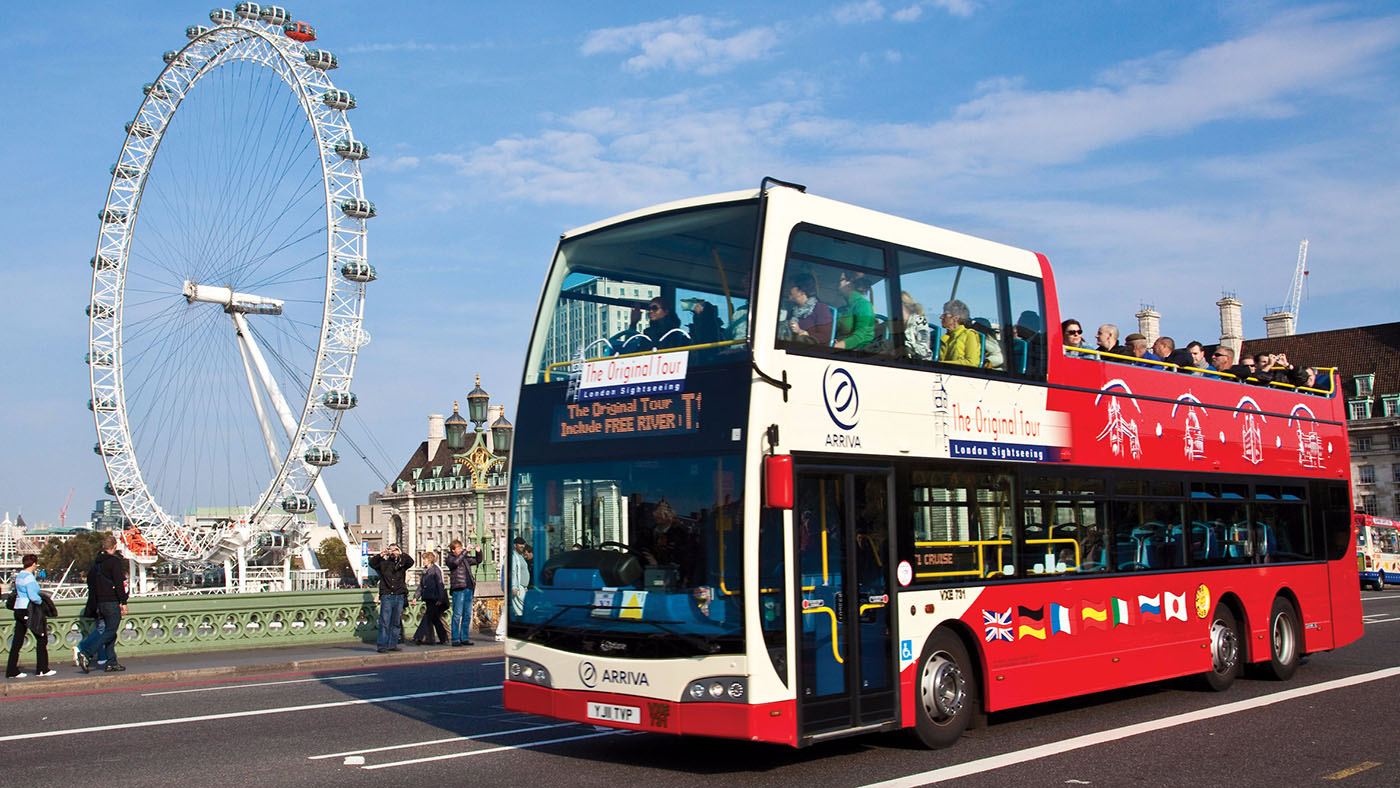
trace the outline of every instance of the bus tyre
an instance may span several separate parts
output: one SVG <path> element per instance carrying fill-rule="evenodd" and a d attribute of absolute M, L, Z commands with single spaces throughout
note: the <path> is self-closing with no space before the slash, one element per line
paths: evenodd
<path fill-rule="evenodd" d="M 1209 635 L 1209 647 L 1211 658 L 1211 669 L 1201 675 L 1208 689 L 1219 692 L 1229 688 L 1242 671 L 1241 641 L 1238 626 L 1231 610 L 1226 605 L 1218 605 L 1211 619 Z"/>
<path fill-rule="evenodd" d="M 1386 583 L 1386 578 L 1385 573 L 1383 570 L 1378 573 L 1377 579 L 1374 584 L 1374 588 L 1376 591 L 1380 591 L 1384 590 Z"/>
<path fill-rule="evenodd" d="M 934 632 L 925 645 L 918 664 L 915 732 L 920 743 L 931 749 L 945 748 L 954 744 L 969 727 L 979 708 L 978 681 L 973 664 L 961 639 L 945 627 Z"/>
<path fill-rule="evenodd" d="M 1300 662 L 1302 641 L 1299 625 L 1299 621 L 1293 606 L 1287 599 L 1280 597 L 1275 599 L 1270 615 L 1269 635 L 1270 645 L 1270 659 L 1264 671 L 1267 676 L 1275 680 L 1284 681 L 1292 677 Z"/>

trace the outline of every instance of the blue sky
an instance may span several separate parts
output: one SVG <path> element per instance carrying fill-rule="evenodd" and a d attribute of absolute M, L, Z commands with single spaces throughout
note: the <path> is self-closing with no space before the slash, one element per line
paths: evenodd
<path fill-rule="evenodd" d="M 1141 303 L 1155 304 L 1168 335 L 1209 340 L 1219 335 L 1215 300 L 1227 289 L 1245 301 L 1246 335 L 1263 335 L 1263 308 L 1283 304 L 1301 238 L 1310 238 L 1310 274 L 1299 321 L 1304 332 L 1393 321 L 1400 292 L 1393 260 L 1400 241 L 1400 17 L 1390 3 L 929 1 L 632 3 L 459 3 L 289 3 L 341 60 L 333 80 L 359 97 L 351 123 L 373 152 L 362 173 L 380 215 L 370 223 L 369 256 L 381 275 L 369 293 L 366 324 L 374 340 L 361 354 L 355 387 L 362 405 L 346 430 L 363 446 L 382 443 L 390 459 L 370 450 L 379 470 L 391 476 L 426 433 L 426 414 L 446 411 L 472 387 L 474 373 L 512 416 L 528 325 L 558 233 L 626 210 L 682 197 L 756 186 L 765 174 L 807 184 L 812 192 L 1042 252 L 1055 265 L 1063 311 L 1086 322 L 1130 324 Z M 126 123 L 188 24 L 207 23 L 209 4 L 149 2 L 138 5 L 59 2 L 0 31 L 8 193 L 0 220 L 0 285 L 9 303 L 0 315 L 0 509 L 54 522 L 70 487 L 76 488 L 68 522 L 82 522 L 105 482 L 87 402 L 87 304 L 97 220 Z M 380 482 L 342 443 L 345 460 L 325 477 L 343 509 L 361 502 Z"/>

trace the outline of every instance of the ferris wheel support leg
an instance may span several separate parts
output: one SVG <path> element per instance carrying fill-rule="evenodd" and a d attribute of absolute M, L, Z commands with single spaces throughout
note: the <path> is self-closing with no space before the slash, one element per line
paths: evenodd
<path fill-rule="evenodd" d="M 275 467 L 279 460 L 276 444 L 272 432 L 272 426 L 267 417 L 249 361 L 247 344 L 251 344 L 251 340 L 245 343 L 244 338 L 248 335 L 246 331 L 246 325 L 240 325 L 238 316 L 235 314 L 235 323 L 237 330 L 238 346 L 257 419 L 261 428 L 270 458 Z"/>
<path fill-rule="evenodd" d="M 245 347 L 271 400 L 289 440 L 295 438 L 297 424 L 261 352 L 249 331 L 245 316 L 239 312 L 231 313 L 236 326 L 241 348 Z M 352 542 L 342 517 L 319 473 L 316 473 L 313 487 L 326 510 L 338 535 L 345 544 L 347 557 L 358 580 L 363 580 L 362 569 L 360 565 L 358 545 Z M 263 419 L 261 405 L 257 404 L 260 420 L 264 425 L 265 438 L 268 442 L 274 465 L 278 460 L 270 434 L 270 428 Z M 314 558 L 307 549 L 307 565 L 314 565 Z M 259 398 L 254 390 L 254 401 L 259 404 Z"/>

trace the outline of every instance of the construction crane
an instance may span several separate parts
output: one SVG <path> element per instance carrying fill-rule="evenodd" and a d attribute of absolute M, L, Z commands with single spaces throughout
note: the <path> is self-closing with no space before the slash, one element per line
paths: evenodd
<path fill-rule="evenodd" d="M 1305 237 L 1300 244 L 1296 266 L 1284 306 L 1266 312 L 1264 319 L 1269 337 L 1294 335 L 1296 331 L 1302 294 L 1308 273 L 1307 264 L 1307 256 L 1309 241 Z"/>
<path fill-rule="evenodd" d="M 70 491 L 65 502 L 59 511 L 60 529 L 65 528 L 66 518 L 66 514 L 74 492 L 74 488 L 70 488 Z"/>

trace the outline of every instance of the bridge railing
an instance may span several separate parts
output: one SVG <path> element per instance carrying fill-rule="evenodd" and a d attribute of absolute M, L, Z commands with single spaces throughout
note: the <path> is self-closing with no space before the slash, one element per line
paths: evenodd
<path fill-rule="evenodd" d="M 328 590 L 131 598 L 117 640 L 118 657 L 166 653 L 281 646 L 374 643 L 377 637 L 378 595 L 374 589 Z M 58 664 L 96 623 L 80 616 L 86 600 L 55 600 L 60 615 L 49 619 L 49 659 Z M 500 611 L 500 597 L 483 595 L 480 587 L 473 606 L 473 633 L 493 631 Z M 411 637 L 422 616 L 423 605 L 408 604 L 403 619 L 406 637 Z M 0 645 L 7 649 L 14 631 L 13 617 L 0 617 Z M 23 653 L 32 661 L 35 642 L 27 637 Z"/>

